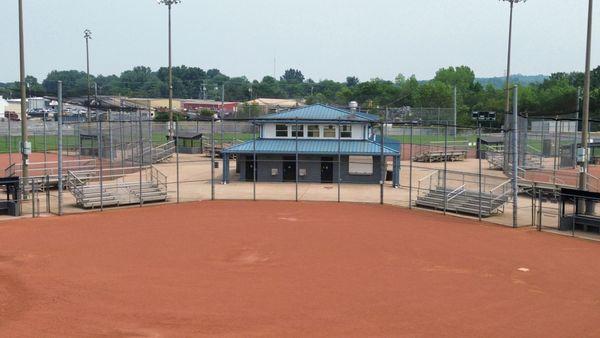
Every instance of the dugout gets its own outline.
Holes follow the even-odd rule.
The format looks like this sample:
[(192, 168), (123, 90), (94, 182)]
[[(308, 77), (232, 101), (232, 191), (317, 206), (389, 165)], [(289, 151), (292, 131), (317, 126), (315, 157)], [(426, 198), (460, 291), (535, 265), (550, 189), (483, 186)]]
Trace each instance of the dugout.
[(0, 184), (4, 189), (7, 198), (0, 200), (0, 214), (14, 216), (20, 216), (19, 194), (20, 184), (20, 178), (12, 176), (13, 177), (4, 177), (0, 178)]
[[(203, 134), (196, 132), (179, 132), (175, 137), (175, 142), (177, 149), (179, 153), (190, 154), (199, 154), (203, 153)], [(167, 141), (169, 140), (169, 135), (166, 135)]]
[(600, 233), (600, 216), (595, 211), (595, 204), (600, 202), (600, 193), (596, 192), (585, 191), (567, 188), (562, 188), (560, 192), (559, 201), (559, 230), (568, 231), (580, 230), (582, 231)]
[(486, 159), (486, 152), (492, 149), (502, 149), (504, 142), (504, 136), (495, 136), (487, 135), (477, 139), (481, 142), (477, 142), (477, 159), (481, 158), (482, 159)]

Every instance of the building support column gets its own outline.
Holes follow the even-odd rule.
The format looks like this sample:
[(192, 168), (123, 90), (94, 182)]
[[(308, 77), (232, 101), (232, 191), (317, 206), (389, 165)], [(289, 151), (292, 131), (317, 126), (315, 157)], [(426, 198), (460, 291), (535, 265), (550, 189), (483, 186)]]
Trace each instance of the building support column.
[(223, 165), (223, 169), (222, 167), (223, 172), (222, 177), (222, 184), (228, 184), (229, 182), (229, 174), (230, 158), (228, 153), (223, 153), (222, 155)]
[(400, 156), (394, 156), (393, 159), (393, 187), (396, 188), (400, 187), (400, 178), (401, 160)]

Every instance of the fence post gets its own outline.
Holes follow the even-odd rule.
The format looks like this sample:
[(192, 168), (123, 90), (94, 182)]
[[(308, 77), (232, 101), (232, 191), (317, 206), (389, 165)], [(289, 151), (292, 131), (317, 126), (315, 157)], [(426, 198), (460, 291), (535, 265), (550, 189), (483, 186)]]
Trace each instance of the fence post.
[(148, 131), (149, 135), (150, 151), (150, 158), (151, 164), (154, 160), (153, 153), (154, 152), (153, 147), (153, 127), (152, 125), (153, 123), (151, 111), (152, 109), (150, 100), (148, 100), (148, 107), (147, 105), (148, 111)]
[[(531, 203), (532, 217), (532, 226), (536, 226), (535, 216), (536, 212), (536, 194), (535, 183), (532, 183)], [(560, 212), (560, 205), (559, 207), (559, 214)], [(559, 220), (560, 218), (560, 213), (559, 215)]]
[(50, 214), (51, 210), (50, 201), (50, 188), (49, 190), (50, 183), (50, 179), (48, 174), (46, 172), (45, 183), (46, 202), (46, 213)]
[(101, 211), (103, 211), (103, 175), (103, 153), (102, 126), (102, 121), (101, 114), (97, 113), (96, 112), (96, 116), (98, 123), (98, 135), (97, 139), (98, 143), (98, 154), (100, 169), (99, 181), (100, 183), (100, 201)]
[(299, 199), (298, 196), (299, 173), (299, 163), (298, 142), (298, 132), (299, 134), (298, 127), (299, 127), (298, 123), (298, 119), (296, 116), (295, 123), (295, 131), (291, 131), (296, 133), (295, 134), (295, 159), (296, 165), (295, 172), (296, 170), (295, 185), (295, 200), (297, 203)]
[(554, 125), (555, 130), (554, 132), (555, 144), (554, 151), (553, 172), (553, 181), (552, 179), (553, 184), (556, 184), (556, 176), (558, 155), (558, 151), (559, 143), (558, 145), (559, 140), (558, 133), (558, 116), (556, 116), (554, 122), (555, 127)]
[(383, 205), (384, 203), (384, 187), (385, 181), (387, 174), (387, 165), (385, 162), (386, 160), (384, 154), (384, 143), (385, 125), (388, 111), (386, 107), (385, 116), (381, 121), (380, 142), (380, 162), (381, 160), (380, 169), (380, 204)]
[(447, 166), (448, 156), (447, 152), (448, 142), (448, 126), (447, 121), (444, 130), (444, 175), (443, 186), (444, 200), (443, 211), (445, 215), (447, 211), (447, 201), (448, 203), (447, 194)]
[[(342, 182), (341, 173), (341, 120), (339, 116), (338, 119), (338, 145), (337, 150), (338, 166), (337, 189), (337, 202), (340, 203), (341, 201), (341, 180)], [(349, 156), (348, 158), (348, 164), (349, 162)]]
[(9, 162), (9, 166), (12, 165), (12, 144), (11, 125), (11, 120), (12, 116), (8, 118), (8, 144)]
[(482, 219), (482, 188), (483, 190), (482, 183), (482, 161), (481, 156), (482, 158), (481, 145), (481, 139), (482, 135), (481, 130), (481, 126), (479, 123), (478, 128), (478, 137), (477, 141), (478, 157), (478, 208), (478, 220), (481, 221)]
[[(180, 171), (179, 162), (179, 138), (178, 140), (180, 126), (179, 123), (179, 115), (175, 115), (177, 116), (176, 121), (170, 124), (169, 128), (170, 132), (169, 133), (172, 138), (173, 134), (173, 125), (175, 128), (175, 140), (176, 160), (176, 202), (180, 204), (180, 174), (179, 169)], [(213, 148), (213, 152), (214, 154), (214, 150)]]
[(414, 126), (412, 122), (411, 121), (410, 128), (410, 138), (409, 159), (409, 209), (412, 209), (412, 191), (413, 169), (413, 146)]
[(109, 168), (112, 169), (113, 167), (113, 144), (112, 125), (112, 114), (111, 110), (108, 110), (107, 117), (107, 122), (109, 126)]
[(121, 166), (122, 172), (124, 175), (125, 159), (124, 138), (124, 120), (122, 108), (122, 99), (121, 102), (121, 108), (119, 114), (119, 121), (120, 129), (119, 127), (120, 141), (119, 139), (121, 154)]
[(47, 124), (46, 122), (47, 114), (48, 113), (44, 112), (43, 117), (43, 133), (44, 153), (44, 169), (46, 172), (47, 168)]
[(132, 110), (130, 110), (129, 113), (129, 133), (129, 142), (131, 146), (131, 154), (130, 167), (134, 167), (135, 153), (134, 140), (133, 133), (134, 129), (133, 124), (134, 123)]
[(36, 199), (35, 192), (35, 183), (34, 178), (31, 178), (31, 188), (32, 194), (31, 192), (32, 208), (32, 218), (36, 218), (35, 213), (36, 206), (35, 199)]
[[(139, 162), (139, 200), (140, 198), (139, 204), (141, 208), (143, 204), (142, 185), (142, 167), (144, 163), (144, 147), (142, 131), (142, 113), (140, 109), (139, 111), (139, 119), (138, 123), (139, 129), (139, 144), (141, 151)], [(112, 138), (111, 140), (111, 157), (112, 155)], [(152, 160), (150, 160), (149, 165), (152, 166)], [(110, 131), (113, 128), (109, 128), (109, 133)], [(110, 123), (109, 122), (109, 127), (110, 127)], [(112, 164), (112, 160), (111, 158), (111, 162)]]
[(62, 81), (58, 81), (58, 119), (58, 213), (60, 217), (63, 213), (63, 153), (63, 122), (62, 118), (63, 112), (62, 84)]
[[(215, 162), (215, 140), (214, 136), (215, 130), (214, 126), (215, 122), (215, 117), (216, 116), (212, 115), (211, 120), (211, 200), (215, 200), (215, 189), (214, 180), (215, 172), (214, 174)], [(221, 149), (221, 154), (223, 154), (223, 146)]]
[(256, 201), (256, 176), (257, 172), (256, 167), (257, 160), (256, 151), (256, 125), (257, 124), (253, 123), (253, 165), (252, 169), (253, 173), (253, 201)]
[(518, 124), (518, 85), (513, 86), (513, 133), (512, 137), (513, 143), (513, 177), (512, 181), (513, 195), (513, 227), (517, 228), (518, 224), (518, 168), (519, 164), (518, 139), (518, 133), (519, 129)]

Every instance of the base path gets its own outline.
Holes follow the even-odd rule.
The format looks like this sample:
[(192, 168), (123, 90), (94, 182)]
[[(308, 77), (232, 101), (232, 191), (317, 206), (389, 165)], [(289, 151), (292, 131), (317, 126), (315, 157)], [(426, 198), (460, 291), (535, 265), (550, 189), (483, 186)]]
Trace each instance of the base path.
[(274, 202), (218, 202), (158, 206), (0, 223), (0, 337), (82, 336), (117, 337), (267, 336), (380, 337), (470, 336), (487, 337), (587, 337), (600, 336), (600, 287), (600, 244), (526, 229), (516, 230), (458, 218), (388, 206), (353, 204)]

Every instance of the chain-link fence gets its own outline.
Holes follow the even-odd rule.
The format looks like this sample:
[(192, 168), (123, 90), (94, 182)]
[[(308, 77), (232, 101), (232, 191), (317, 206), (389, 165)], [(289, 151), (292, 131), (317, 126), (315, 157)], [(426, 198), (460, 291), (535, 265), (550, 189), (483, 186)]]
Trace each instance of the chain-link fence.
[[(572, 125), (565, 122), (536, 124), (528, 121), (527, 137), (518, 138), (527, 146), (518, 148), (517, 156), (528, 156), (534, 148), (542, 161), (538, 166), (518, 166), (516, 183), (513, 179), (512, 160), (515, 154), (513, 145), (505, 143), (512, 131), (480, 127), (464, 127), (445, 124), (425, 124), (421, 122), (372, 121), (366, 124), (351, 124), (340, 121), (288, 121), (284, 129), (266, 127), (263, 121), (248, 119), (210, 119), (169, 123), (153, 121), (147, 111), (101, 113), (91, 122), (77, 120), (64, 122), (62, 126), (62, 160), (59, 166), (58, 122), (52, 121), (29, 121), (30, 140), (32, 144), (28, 178), (21, 180), (18, 204), (22, 215), (78, 213), (112, 207), (141, 206), (157, 203), (173, 203), (206, 200), (277, 200), (376, 203), (423, 209), (475, 218), (510, 226), (540, 226), (559, 230), (559, 191), (561, 187), (576, 187), (579, 175), (573, 165), (577, 132)], [(23, 173), (20, 153), (20, 123), (13, 121), (0, 122), (0, 148), (6, 177), (22, 177)], [(590, 174), (588, 185), (591, 190), (600, 188), (600, 181)], [(505, 168), (507, 152), (509, 157), (509, 168)], [(62, 181), (63, 191), (57, 190)]]

